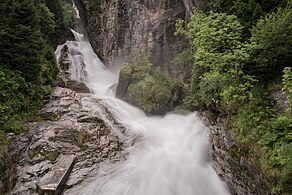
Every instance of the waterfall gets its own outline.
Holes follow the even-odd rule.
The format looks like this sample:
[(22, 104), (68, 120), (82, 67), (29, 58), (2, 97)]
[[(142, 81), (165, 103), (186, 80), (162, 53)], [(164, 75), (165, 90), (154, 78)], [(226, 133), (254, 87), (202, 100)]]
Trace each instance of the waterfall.
[[(89, 42), (85, 40), (84, 35), (80, 34), (73, 30), (71, 30), (74, 35), (75, 41), (68, 41), (64, 44), (68, 46), (69, 54), (68, 58), (71, 64), (69, 71), (70, 75), (71, 75), (70, 79), (81, 82), (85, 82), (87, 86), (91, 89), (92, 93), (101, 96), (109, 96), (114, 97), (115, 93), (115, 89), (118, 81), (118, 75), (113, 71), (112, 71), (105, 66), (96, 55), (93, 50)], [(57, 47), (56, 54), (58, 60), (60, 58), (62, 47), (65, 45), (61, 45)]]
[[(210, 146), (208, 134), (208, 130), (194, 113), (183, 115), (170, 113), (164, 116), (147, 116), (143, 111), (116, 98), (114, 94), (118, 79), (118, 74), (103, 65), (96, 55), (88, 42), (84, 41), (83, 35), (77, 33), (73, 31), (76, 41), (68, 41), (64, 44), (68, 46), (69, 55), (68, 57), (71, 62), (72, 66), (70, 70), (72, 80), (84, 82), (98, 98), (102, 99), (107, 106), (108, 110), (121, 122), (127, 127), (131, 137), (140, 137), (130, 149), (127, 158), (113, 165), (107, 165), (100, 168), (99, 172), (94, 179), (87, 182), (68, 194), (103, 195), (226, 195), (230, 194), (226, 186), (220, 179), (212, 167), (211, 161)], [(61, 48), (65, 46), (63, 45), (56, 50), (56, 56), (60, 57)]]

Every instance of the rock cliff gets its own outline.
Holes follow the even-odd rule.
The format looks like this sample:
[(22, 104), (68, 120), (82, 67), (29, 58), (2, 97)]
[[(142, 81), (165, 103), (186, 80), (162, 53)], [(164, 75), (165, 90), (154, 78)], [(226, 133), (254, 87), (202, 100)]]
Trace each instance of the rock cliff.
[[(14, 137), (10, 149), (10, 163), (13, 165), (7, 173), (7, 181), (11, 181), (15, 185), (12, 194), (36, 194), (36, 185), (39, 181), (46, 180), (55, 163), (61, 155), (75, 155), (77, 160), (65, 188), (69, 188), (83, 181), (84, 178), (88, 178), (92, 173), (96, 171), (101, 164), (107, 162), (115, 162), (122, 159), (122, 155), (125, 144), (120, 137), (115, 134), (110, 126), (101, 117), (97, 112), (95, 105), (102, 108), (105, 115), (110, 115), (102, 104), (102, 100), (96, 99), (90, 94), (85, 94), (77, 93), (67, 88), (56, 87), (50, 96), (51, 100), (39, 113), (45, 120), (40, 122), (36, 122), (29, 124), (29, 133)], [(124, 128), (116, 123), (116, 128)], [(112, 120), (109, 116), (108, 120)]]
[(210, 123), (209, 117), (207, 117), (206, 113), (201, 113), (201, 117), (205, 122), (206, 125), (209, 126), (210, 132), (210, 137), (212, 149), (212, 155), (214, 164), (213, 166), (217, 173), (228, 186), (231, 194), (236, 195), (269, 195), (270, 193), (268, 186), (265, 180), (259, 174), (255, 166), (244, 150), (235, 140), (230, 129), (226, 128), (224, 124), (226, 124), (223, 116), (219, 116), (215, 121)]
[(188, 19), (195, 7), (207, 2), (204, 0), (130, 0), (100, 0), (97, 6), (91, 3), (87, 0), (80, 0), (85, 8), (88, 34), (92, 45), (98, 55), (106, 61), (113, 62), (117, 60), (127, 61), (140, 54), (149, 56), (153, 64), (160, 66), (166, 70), (170, 71), (170, 61), (183, 49), (185, 41), (182, 37), (174, 36), (175, 28), (175, 21), (179, 18)]

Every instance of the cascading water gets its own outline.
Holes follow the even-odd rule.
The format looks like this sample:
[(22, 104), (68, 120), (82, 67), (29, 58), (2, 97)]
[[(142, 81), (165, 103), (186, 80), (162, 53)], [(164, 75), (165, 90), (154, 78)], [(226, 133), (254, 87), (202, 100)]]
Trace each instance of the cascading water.
[[(110, 70), (106, 67), (104, 65), (96, 55), (93, 50), (89, 42), (87, 42), (82, 34), (80, 34), (73, 30), (71, 30), (74, 35), (75, 41), (67, 41), (66, 44), (68, 47), (69, 54), (68, 58), (71, 63), (71, 66), (69, 70), (70, 75), (70, 79), (81, 82), (85, 82), (87, 86), (91, 89), (92, 93), (101, 96), (109, 96), (114, 97), (115, 91), (116, 86), (118, 77), (116, 73)], [(62, 45), (57, 47), (56, 54), (58, 60), (61, 54), (61, 50), (63, 46)]]
[[(109, 165), (101, 168), (95, 179), (81, 186), (68, 194), (103, 195), (226, 195), (230, 194), (225, 184), (219, 179), (211, 165), (210, 158), (210, 147), (207, 129), (194, 113), (186, 115), (172, 114), (168, 114), (163, 117), (154, 116), (150, 117), (145, 115), (144, 112), (114, 97), (115, 89), (118, 78), (118, 74), (106, 68), (94, 53), (89, 43), (84, 40), (82, 35), (73, 31), (76, 41), (68, 41), (66, 44), (69, 50), (69, 59), (73, 66), (71, 69), (71, 79), (85, 82), (98, 97), (102, 98), (111, 113), (128, 128), (131, 137), (140, 137), (129, 150), (130, 152), (125, 160), (113, 165)], [(60, 46), (55, 53), (59, 57), (62, 46)]]

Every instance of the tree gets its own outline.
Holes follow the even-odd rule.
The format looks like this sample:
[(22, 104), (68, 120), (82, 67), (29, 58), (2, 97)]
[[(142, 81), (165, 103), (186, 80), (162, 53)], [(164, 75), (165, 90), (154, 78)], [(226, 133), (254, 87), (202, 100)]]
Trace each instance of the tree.
[(251, 28), (256, 25), (257, 21), (260, 17), (264, 16), (268, 13), (275, 10), (278, 6), (285, 6), (287, 2), (287, 0), (212, 0), (214, 1), (210, 1), (210, 5), (211, 9), (215, 12), (222, 13), (226, 13), (230, 15), (235, 15), (237, 16), (239, 21), (244, 27), (244, 32), (243, 36), (248, 38), (251, 36), (250, 31)]
[(252, 83), (255, 81), (252, 77), (243, 74), (243, 69), (245, 64), (249, 59), (249, 54), (248, 52), (250, 45), (243, 42), (241, 36), (243, 28), (238, 21), (236, 16), (222, 13), (216, 13), (212, 12), (208, 15), (199, 12), (194, 15), (185, 30), (178, 22), (178, 31), (186, 35), (190, 39), (193, 46), (195, 48), (194, 53), (195, 64), (193, 68), (193, 72), (191, 84), (191, 94), (194, 95), (192, 99), (198, 103), (201, 101), (208, 106), (221, 105), (227, 107), (235, 106), (235, 102), (240, 103), (248, 98), (248, 88), (252, 87)]
[(0, 29), (0, 78), (1, 82), (0, 89), (0, 130), (17, 131), (21, 129), (22, 122), (26, 120), (41, 104), (42, 97), (48, 92), (49, 86), (55, 78), (57, 74), (57, 66), (55, 56), (52, 47), (44, 40), (45, 34), (41, 31), (49, 31), (51, 29), (52, 20), (41, 24), (41, 21), (45, 21), (47, 17), (52, 18), (50, 12), (41, 1), (31, 0), (4, 0), (0, 2), (1, 31)]
[(255, 27), (251, 30), (252, 34), (251, 42), (253, 46), (252, 49), (252, 60), (255, 65), (254, 67), (250, 67), (253, 72), (257, 72), (259, 78), (265, 82), (266, 82), (280, 76), (284, 67), (292, 67), (292, 5), (291, 0), (285, 8), (279, 8), (277, 12), (266, 15), (264, 18), (260, 19)]
[[(64, 39), (70, 28), (74, 29), (77, 25), (75, 19), (76, 19), (74, 7), (73, 9), (72, 5), (72, 1), (70, 0), (41, 0), (42, 3), (39, 5), (45, 4), (46, 7), (41, 6), (41, 7), (45, 12), (42, 14), (45, 18), (47, 24), (45, 25), (47, 29), (51, 24), (47, 25), (51, 20), (51, 16), (53, 16), (53, 31), (48, 35), (46, 40), (50, 42), (54, 47), (61, 43), (65, 41), (65, 39)], [(47, 30), (42, 32), (46, 35), (47, 34)]]
[[(39, 11), (40, 29), (44, 39), (49, 42), (52, 43), (52, 41), (51, 39), (55, 36), (55, 32), (56, 24), (54, 13), (52, 13), (48, 7), (46, 5), (44, 1), (39, 0), (37, 5), (38, 13)], [(58, 35), (61, 36), (63, 35)]]
[[(0, 62), (5, 65), (11, 70), (16, 71), (20, 71), (22, 76), (24, 77), (26, 81), (46, 82), (46, 78), (42, 78), (42, 72), (48, 68), (52, 68), (56, 70), (56, 62), (54, 62), (54, 66), (50, 66), (46, 58), (47, 53), (51, 50), (42, 37), (41, 28), (36, 2), (32, 0), (24, 0), (20, 2), (18, 1), (11, 0), (5, 5), (6, 9), (4, 13), (6, 18), (7, 23), (3, 24), (3, 28), (0, 35), (1, 39), (0, 46), (0, 51), (2, 54), (0, 58)], [(51, 57), (54, 59), (54, 56)]]

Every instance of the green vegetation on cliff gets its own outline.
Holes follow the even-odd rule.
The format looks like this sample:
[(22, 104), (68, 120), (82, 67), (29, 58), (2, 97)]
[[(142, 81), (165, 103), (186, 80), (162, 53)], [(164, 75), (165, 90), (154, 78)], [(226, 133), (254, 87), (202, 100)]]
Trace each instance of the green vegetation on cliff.
[(173, 110), (174, 107), (179, 105), (181, 97), (178, 97), (183, 94), (183, 85), (177, 80), (170, 77), (166, 74), (159, 70), (159, 68), (152, 65), (147, 58), (143, 56), (139, 56), (133, 63), (127, 63), (122, 66), (120, 74), (120, 83), (124, 83), (126, 89), (125, 94), (121, 95), (127, 100), (136, 105), (140, 107), (147, 112), (152, 113), (157, 113), (159, 114), (164, 113), (167, 111)]
[(72, 3), (66, 0), (51, 1), (39, 0), (2, 0), (0, 3), (0, 68), (0, 156), (0, 163), (3, 153), (1, 148), (5, 142), (5, 133), (11, 132), (18, 133), (26, 129), (24, 123), (34, 118), (34, 113), (42, 104), (42, 99), (50, 90), (50, 86), (52, 82), (56, 77), (58, 70), (54, 52), (54, 47), (63, 41), (66, 30), (73, 22), (68, 22), (69, 18), (63, 17), (62, 13), (69, 9), (64, 6), (59, 6)]
[[(189, 40), (193, 48), (194, 63), (190, 85), (190, 94), (185, 101), (186, 107), (198, 109), (207, 109), (220, 114), (226, 118), (226, 126), (233, 129), (237, 139), (241, 143), (255, 163), (263, 176), (270, 185), (272, 194), (291, 194), (292, 166), (292, 114), (291, 110), (292, 100), (291, 94), (292, 90), (292, 75), (291, 71), (292, 63), (291, 55), (292, 47), (292, 1), (266, 1), (244, 0), (224, 1), (216, 0), (212, 2), (209, 12), (196, 11), (188, 25), (181, 20), (177, 22), (177, 32), (185, 35)], [(279, 100), (285, 109), (280, 110), (271, 94), (278, 93), (287, 101)]]

